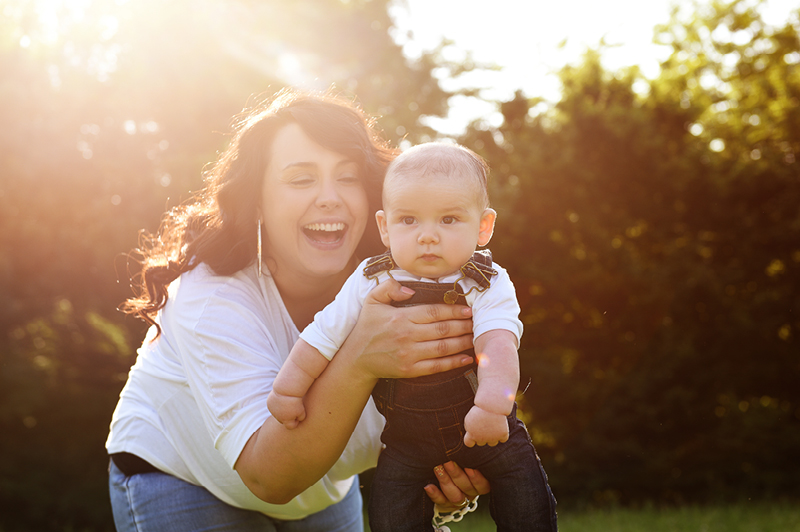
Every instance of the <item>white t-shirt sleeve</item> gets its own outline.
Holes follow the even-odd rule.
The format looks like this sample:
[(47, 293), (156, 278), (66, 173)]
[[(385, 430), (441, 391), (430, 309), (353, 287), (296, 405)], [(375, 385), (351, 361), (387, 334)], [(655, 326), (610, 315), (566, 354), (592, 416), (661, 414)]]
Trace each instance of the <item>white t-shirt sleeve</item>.
[(370, 290), (376, 286), (376, 282), (368, 280), (362, 272), (367, 261), (363, 261), (346, 281), (332, 303), (316, 314), (313, 322), (306, 327), (300, 335), (302, 339), (315, 348), (330, 361), (345, 341), (356, 324), (365, 299)]
[(516, 336), (518, 347), (523, 330), (523, 325), (519, 318), (520, 308), (516, 296), (515, 288), (508, 274), (505, 269), (494, 263), (492, 268), (499, 273), (491, 278), (491, 286), (476, 296), (472, 307), (473, 311), (473, 333), (475, 338), (490, 330), (508, 330)]
[(275, 378), (286, 355), (286, 347), (277, 345), (265, 319), (262, 302), (257, 301), (256, 293), (248, 290), (240, 283), (231, 281), (220, 285), (196, 307), (190, 308), (193, 297), (174, 298), (182, 303), (170, 313), (173, 322), (167, 324), (178, 350), (190, 389), (196, 398), (203, 421), (217, 449), (232, 469), (246, 442), (270, 415), (266, 401)]

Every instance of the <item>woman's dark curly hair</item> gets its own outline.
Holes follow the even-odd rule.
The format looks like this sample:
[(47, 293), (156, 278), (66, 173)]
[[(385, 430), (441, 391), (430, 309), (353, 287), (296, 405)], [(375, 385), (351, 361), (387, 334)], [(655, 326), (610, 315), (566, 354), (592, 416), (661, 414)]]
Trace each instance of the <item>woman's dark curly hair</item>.
[[(263, 182), (272, 142), (276, 132), (289, 123), (296, 123), (317, 143), (358, 163), (363, 175), (371, 213), (380, 208), (382, 183), (386, 168), (397, 152), (389, 146), (377, 130), (374, 119), (368, 117), (353, 103), (329, 92), (321, 93), (284, 89), (264, 103), (243, 113), (235, 120), (233, 137), (228, 148), (205, 175), (205, 187), (187, 203), (174, 208), (166, 213), (157, 234), (142, 234), (139, 247), (132, 252), (140, 257), (141, 270), (133, 279), (135, 296), (123, 303), (119, 310), (135, 316), (160, 329), (154, 320), (156, 313), (166, 305), (168, 285), (183, 273), (205, 262), (217, 275), (231, 275), (253, 263), (257, 256), (257, 221)], [(368, 256), (383, 250), (375, 224), (367, 223), (367, 230), (356, 252), (357, 256)]]

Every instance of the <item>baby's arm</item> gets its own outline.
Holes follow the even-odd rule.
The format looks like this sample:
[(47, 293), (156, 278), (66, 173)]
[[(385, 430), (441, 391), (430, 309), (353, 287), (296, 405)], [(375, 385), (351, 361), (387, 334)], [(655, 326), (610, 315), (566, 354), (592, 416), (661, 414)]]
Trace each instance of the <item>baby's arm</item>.
[(512, 332), (502, 329), (494, 329), (481, 334), (474, 342), (475, 351), (478, 362), (478, 388), (473, 406), (465, 418), (465, 433), (464, 442), (469, 447), (486, 444), (493, 446), (508, 439), (508, 425), (507, 416), (511, 413), (519, 381), (519, 363), (517, 349), (517, 338)]
[(267, 405), (274, 418), (290, 430), (297, 427), (299, 423), (305, 419), (305, 409), (303, 403), (303, 398), (313, 383), (327, 366), (329, 361), (316, 349), (300, 338), (292, 349), (287, 360), (281, 368), (273, 384), (273, 389), (268, 396)]

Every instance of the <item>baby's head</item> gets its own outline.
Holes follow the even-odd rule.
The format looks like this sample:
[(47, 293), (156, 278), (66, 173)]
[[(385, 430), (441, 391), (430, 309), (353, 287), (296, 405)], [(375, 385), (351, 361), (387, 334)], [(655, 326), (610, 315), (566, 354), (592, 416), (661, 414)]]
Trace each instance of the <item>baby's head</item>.
[(393, 258), (399, 267), (415, 275), (428, 278), (438, 278), (455, 272), (470, 259), (477, 246), (487, 245), (492, 236), (496, 214), (489, 206), (487, 186), (488, 167), (483, 159), (472, 151), (458, 145), (441, 143), (425, 143), (405, 151), (392, 162), (387, 171), (383, 191), (383, 209), (375, 214), (383, 243), (392, 251)]

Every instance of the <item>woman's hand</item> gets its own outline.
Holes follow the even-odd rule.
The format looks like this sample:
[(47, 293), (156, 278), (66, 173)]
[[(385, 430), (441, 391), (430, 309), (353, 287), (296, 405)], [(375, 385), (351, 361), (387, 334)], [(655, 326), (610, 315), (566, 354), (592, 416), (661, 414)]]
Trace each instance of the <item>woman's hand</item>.
[(490, 487), (488, 480), (477, 470), (466, 468), (462, 469), (456, 463), (451, 461), (436, 467), (434, 471), (439, 481), (439, 486), (432, 484), (425, 486), (425, 491), (429, 498), (436, 504), (439, 511), (444, 513), (454, 511), (464, 507), (467, 502), (473, 500), (476, 496), (489, 493)]
[(366, 299), (356, 325), (347, 340), (349, 351), (360, 354), (354, 363), (364, 371), (365, 376), (373, 378), (409, 378), (441, 372), (470, 364), (473, 360), (467, 355), (456, 355), (472, 347), (472, 332), (471, 309), (465, 306), (440, 304), (398, 308), (390, 306), (392, 301), (401, 301), (409, 298), (414, 292), (391, 279), (382, 283), (372, 290)]

